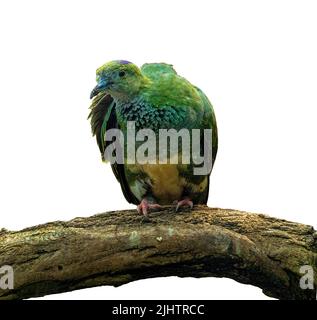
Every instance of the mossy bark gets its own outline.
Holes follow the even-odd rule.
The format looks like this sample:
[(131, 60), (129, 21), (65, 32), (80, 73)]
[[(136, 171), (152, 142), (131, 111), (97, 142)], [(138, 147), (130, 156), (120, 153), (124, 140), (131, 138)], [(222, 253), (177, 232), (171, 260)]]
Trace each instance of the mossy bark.
[(263, 289), (264, 294), (281, 299), (316, 299), (315, 290), (301, 289), (299, 285), (301, 265), (311, 265), (316, 273), (316, 253), (317, 249), (316, 234), (313, 227), (270, 217), (260, 214), (256, 214), (227, 209), (209, 208), (205, 206), (196, 206), (194, 210), (175, 213), (173, 208), (167, 207), (162, 211), (151, 213), (149, 221), (144, 220), (133, 210), (110, 212), (86, 218), (77, 218), (67, 222), (54, 222), (18, 231), (0, 230), (0, 265), (11, 265), (14, 270), (14, 290), (0, 290), (0, 299), (21, 299), (103, 285), (118, 286), (135, 280), (156, 277), (172, 276), (185, 277), (228, 277), (243, 283), (255, 285)]

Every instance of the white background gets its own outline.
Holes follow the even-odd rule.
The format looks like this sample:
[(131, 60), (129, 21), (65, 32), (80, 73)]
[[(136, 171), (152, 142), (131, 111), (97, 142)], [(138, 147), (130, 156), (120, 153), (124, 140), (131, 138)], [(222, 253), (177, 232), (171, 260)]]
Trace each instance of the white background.
[[(102, 164), (87, 119), (90, 90), (95, 86), (95, 71), (101, 64), (114, 59), (126, 59), (140, 65), (146, 62), (165, 62), (173, 64), (177, 71), (205, 91), (214, 105), (219, 127), (219, 153), (212, 175), (209, 205), (265, 213), (278, 217), (317, 226), (316, 208), (317, 154), (316, 150), (317, 66), (317, 1), (253, 1), (200, 0), (190, 1), (69, 1), (12, 1), (0, 2), (0, 153), (0, 226), (13, 230), (53, 220), (65, 220), (115, 209), (132, 208), (125, 200), (109, 166)], [(150, 298), (165, 299), (201, 298), (210, 299), (266, 299), (260, 289), (240, 284), (228, 279), (196, 279), (160, 278), (132, 283), (120, 288), (104, 287), (51, 296), (57, 299), (79, 298), (86, 299), (146, 299)]]

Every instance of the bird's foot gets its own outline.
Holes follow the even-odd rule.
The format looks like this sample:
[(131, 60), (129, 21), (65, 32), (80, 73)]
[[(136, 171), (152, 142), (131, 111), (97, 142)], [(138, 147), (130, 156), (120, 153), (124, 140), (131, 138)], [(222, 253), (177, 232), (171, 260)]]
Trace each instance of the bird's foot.
[(177, 200), (176, 210), (175, 208), (176, 213), (178, 211), (180, 207), (188, 206), (191, 209), (193, 209), (193, 201), (188, 198), (185, 198), (185, 199), (178, 201)]
[(150, 210), (153, 209), (160, 209), (162, 208), (159, 204), (155, 203), (150, 203), (147, 199), (143, 199), (139, 205), (137, 206), (137, 210), (139, 214), (144, 214), (142, 215), (147, 216)]

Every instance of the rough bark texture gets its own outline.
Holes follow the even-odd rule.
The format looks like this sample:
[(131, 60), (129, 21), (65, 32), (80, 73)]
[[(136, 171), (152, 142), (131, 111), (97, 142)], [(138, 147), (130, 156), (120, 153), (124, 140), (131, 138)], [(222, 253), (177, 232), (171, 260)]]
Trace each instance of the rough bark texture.
[(133, 210), (103, 213), (87, 218), (77, 218), (67, 222), (53, 222), (16, 232), (0, 230), (0, 265), (11, 265), (14, 269), (14, 290), (0, 290), (0, 299), (21, 299), (103, 285), (118, 286), (135, 280), (156, 277), (174, 276), (185, 277), (228, 277), (243, 283), (250, 284), (260, 287), (266, 295), (281, 299), (315, 299), (315, 290), (302, 290), (299, 285), (299, 280), (302, 275), (299, 270), (302, 265), (311, 265), (316, 271), (316, 234), (313, 227), (269, 217), (261, 214), (255, 214), (233, 210), (197, 206), (192, 212), (186, 211), (175, 213), (173, 208), (166, 208), (159, 212), (151, 213), (150, 220), (146, 221)]

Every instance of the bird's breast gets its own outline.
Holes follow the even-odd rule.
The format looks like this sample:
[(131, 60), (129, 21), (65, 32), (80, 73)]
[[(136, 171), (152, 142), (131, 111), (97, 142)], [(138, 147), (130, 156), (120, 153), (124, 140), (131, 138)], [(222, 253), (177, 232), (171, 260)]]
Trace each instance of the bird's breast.
[[(139, 164), (137, 165), (129, 165), (129, 170), (135, 172), (135, 173), (139, 172), (139, 185), (138, 182), (134, 184), (135, 188), (139, 189), (134, 191), (140, 195), (140, 189), (144, 188), (143, 189), (144, 193), (150, 191), (150, 192), (160, 204), (170, 204), (174, 201), (180, 199), (183, 192), (184, 187), (186, 183), (185, 179), (180, 175), (179, 170), (177, 164)], [(150, 190), (146, 190), (146, 186), (148, 186)]]

